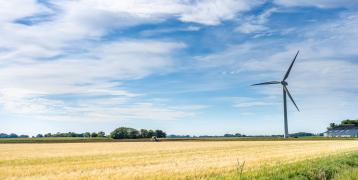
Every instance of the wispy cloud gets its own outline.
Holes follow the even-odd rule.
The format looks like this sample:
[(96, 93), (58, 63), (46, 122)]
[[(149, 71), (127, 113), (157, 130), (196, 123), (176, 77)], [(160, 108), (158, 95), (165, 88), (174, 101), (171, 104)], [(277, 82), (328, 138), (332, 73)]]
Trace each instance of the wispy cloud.
[(142, 31), (140, 34), (145, 37), (156, 35), (161, 35), (169, 33), (182, 32), (192, 32), (199, 31), (201, 28), (198, 26), (187, 26), (189, 27), (177, 28), (166, 28), (154, 29)]
[[(123, 96), (129, 98), (136, 98), (137, 94), (125, 90), (121, 90), (122, 84), (110, 82), (116, 80), (121, 80), (141, 78), (155, 72), (159, 69), (166, 69), (173, 65), (169, 54), (174, 50), (184, 46), (179, 43), (152, 41), (141, 41), (140, 43), (135, 41), (126, 41), (102, 45), (79, 56), (73, 57), (69, 56), (61, 59), (45, 61), (29, 60), (2, 67), (0, 72), (2, 81), (0, 90), (1, 96), (1, 102), (7, 111), (14, 113), (25, 113), (28, 115), (39, 113), (49, 115), (48, 119), (51, 119), (51, 115), (60, 112), (53, 112), (56, 108), (62, 111), (62, 117), (66, 114), (74, 113), (79, 109), (65, 108), (70, 105), (64, 100), (49, 100), (47, 96), (53, 96), (65, 94), (71, 94), (81, 96), (76, 98), (81, 99), (83, 95), (96, 97), (97, 96)], [(155, 106), (138, 106), (147, 111)], [(121, 113), (120, 109), (109, 113), (113, 115), (117, 112), (117, 116)], [(153, 113), (164, 113), (154, 109)], [(105, 102), (112, 98), (100, 99)], [(163, 112), (171, 113), (175, 111), (172, 110)], [(80, 110), (77, 115), (82, 115)], [(97, 115), (102, 113), (97, 111)], [(130, 112), (137, 113), (134, 111), (130, 110)], [(109, 114), (105, 115), (108, 119)], [(94, 118), (87, 117), (89, 120)], [(108, 112), (102, 112), (103, 115)], [(169, 115), (167, 119), (171, 119)], [(81, 119), (87, 118), (85, 116)], [(68, 119), (75, 119), (70, 117)]]
[(268, 23), (268, 19), (271, 15), (271, 14), (277, 11), (277, 8), (271, 8), (256, 16), (253, 16), (245, 17), (240, 24), (236, 29), (236, 31), (247, 34), (254, 33), (261, 33), (265, 32), (267, 33), (271, 31), (269, 26), (268, 28), (266, 25), (267, 21)]
[(83, 0), (79, 1), (68, 1), (64, 2), (60, 1), (55, 4), (67, 10), (73, 10), (82, 12), (89, 9), (106, 13), (112, 13), (117, 15), (137, 17), (138, 18), (147, 21), (158, 21), (168, 18), (178, 18), (178, 20), (185, 22), (191, 22), (208, 25), (215, 25), (219, 24), (223, 21), (233, 19), (236, 15), (238, 13), (250, 10), (251, 8), (260, 4), (260, 1), (247, 1), (249, 0), (241, 1), (230, 0), (218, 1), (219, 0), (211, 1), (194, 1), (172, 0), (166, 1), (154, 0), (144, 0), (136, 1), (132, 0), (124, 1), (118, 1)]

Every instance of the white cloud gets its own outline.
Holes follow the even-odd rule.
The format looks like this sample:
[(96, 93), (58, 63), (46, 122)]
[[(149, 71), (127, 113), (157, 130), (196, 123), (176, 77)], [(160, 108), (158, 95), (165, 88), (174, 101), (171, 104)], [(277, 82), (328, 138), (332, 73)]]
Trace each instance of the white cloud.
[(13, 21), (19, 18), (30, 16), (34, 14), (38, 14), (47, 12), (51, 11), (49, 9), (39, 4), (38, 4), (36, 0), (14, 0), (8, 1), (4, 0), (6, 1), (0, 1), (0, 9), (1, 7), (0, 16), (0, 23)]
[(326, 8), (345, 7), (353, 7), (357, 5), (358, 5), (358, 2), (355, 0), (274, 0), (274, 4), (275, 2), (276, 4), (290, 7), (291, 6), (311, 6), (321, 8)]
[(267, 30), (268, 28), (262, 25), (256, 24), (246, 23), (241, 24), (236, 30), (236, 31), (243, 33), (247, 33), (245, 34), (260, 32)]
[(271, 8), (256, 16), (251, 16), (243, 18), (243, 20), (241, 20), (241, 23), (235, 30), (239, 32), (247, 34), (252, 33), (260, 33), (265, 31), (269, 31), (269, 27), (266, 26), (266, 22), (267, 23), (269, 18), (272, 14), (273, 13), (277, 11), (277, 8)]
[[(91, 44), (91, 40), (99, 40), (104, 35), (114, 29), (126, 27), (142, 23), (150, 23), (176, 17), (187, 22), (195, 22), (210, 25), (214, 25), (218, 24), (223, 20), (233, 19), (237, 13), (248, 10), (259, 3), (251, 1), (235, 1), (231, 0), (221, 1), (197, 1), (193, 4), (192, 2), (175, 0), (169, 1), (109, 1), (87, 0), (85, 1), (51, 1), (59, 10), (53, 10), (55, 15), (50, 20), (29, 26), (17, 23), (13, 23), (14, 20), (39, 14), (50, 10), (36, 1), (29, 1), (28, 4), (15, 1), (8, 2), (0, 4), (0, 8), (13, 9), (7, 13), (3, 13), (2, 17), (8, 21), (1, 22), (0, 33), (2, 37), (0, 44), (1, 51), (0, 62), (10, 63), (3, 60), (6, 59), (14, 59), (10, 62), (19, 61), (28, 61), (29, 59), (48, 58), (61, 56), (69, 50), (76, 52), (81, 51), (83, 46), (87, 46)], [(27, 9), (18, 13), (9, 13), (12, 12), (17, 12), (17, 9)]]
[[(201, 0), (197, 1), (177, 0), (169, 0), (165, 1), (159, 0), (137, 0), (117, 1), (83, 0), (78, 1), (57, 1), (56, 4), (69, 12), (69, 10), (92, 12), (90, 10), (105, 12), (117, 15), (129, 16), (147, 21), (158, 21), (170, 18), (177, 18), (184, 22), (192, 22), (207, 25), (215, 25), (219, 24), (223, 21), (232, 19), (239, 13), (250, 10), (252, 8), (262, 3), (263, 2), (248, 0), (241, 1), (233, 0)], [(132, 21), (124, 21), (124, 23)]]
[[(185, 0), (151, 0), (109, 1), (89, 0), (67, 1), (51, 1), (56, 8), (52, 9), (34, 0), (18, 1), (0, 1), (0, 4), (0, 83), (0, 106), (9, 113), (25, 118), (50, 119), (64, 121), (85, 121), (90, 120), (94, 121), (132, 119), (144, 119), (173, 120), (195, 115), (195, 111), (206, 107), (201, 105), (172, 106), (169, 101), (149, 103), (141, 98), (147, 96), (127, 89), (122, 80), (139, 79), (153, 74), (164, 73), (176, 68), (173, 55), (185, 47), (184, 43), (167, 40), (127, 39), (117, 36), (109, 40), (103, 37), (109, 33), (140, 24), (161, 22), (170, 19), (205, 25), (218, 25), (227, 20), (234, 20), (240, 13), (248, 11), (262, 3), (258, 1), (212, 0), (189, 1)], [(304, 40), (289, 43), (273, 41), (252, 41), (238, 45), (233, 45), (224, 52), (196, 58), (198, 61), (194, 68), (210, 70), (219, 68), (231, 75), (237, 75), (240, 80), (254, 82), (282, 76), (296, 50), (301, 49), (300, 61), (296, 64), (292, 74), (290, 87), (299, 105), (306, 109), (317, 109), (317, 122), (332, 115), (337, 118), (346, 110), (346, 114), (353, 114), (356, 98), (353, 94), (357, 89), (357, 80), (352, 75), (357, 74), (358, 65), (354, 62), (356, 55), (358, 21), (357, 14), (343, 14), (339, 20), (334, 20), (323, 25), (311, 26), (303, 31)], [(268, 31), (267, 24), (270, 16), (277, 9), (270, 9), (259, 15), (244, 18), (237, 30), (243, 33), (260, 33)], [(286, 6), (346, 7), (356, 5), (355, 1), (279, 1), (275, 3)], [(53, 15), (48, 19), (28, 25), (13, 22), (20, 19), (49, 13)], [(236, 107), (254, 107), (270, 105), (265, 100), (253, 99), (252, 100), (233, 102)], [(201, 91), (215, 87), (214, 82), (204, 86), (189, 87), (191, 91)], [(281, 95), (281, 91), (269, 88), (260, 90), (261, 94), (274, 94)], [(179, 30), (168, 28), (154, 33), (170, 32)], [(197, 26), (190, 26), (181, 30), (198, 30)], [(344, 106), (335, 106), (334, 102), (348, 103)], [(218, 82), (219, 90), (227, 82)], [(67, 99), (58, 97), (58, 95), (71, 96)], [(304, 114), (301, 118), (308, 118), (310, 114)], [(282, 43), (278, 48), (272, 48)], [(322, 106), (318, 101), (324, 102)]]
[(142, 31), (140, 34), (145, 37), (156, 35), (162, 35), (167, 33), (180, 32), (190, 32), (199, 31), (201, 28), (198, 26), (187, 26), (189, 27), (179, 28), (167, 28), (153, 29)]
[[(269, 96), (261, 98), (247, 97), (221, 97), (216, 100), (221, 100), (226, 101), (233, 104), (231, 105), (236, 108), (239, 108), (244, 111), (251, 110), (250, 108), (256, 107), (269, 106), (276, 105), (277, 98), (276, 98), (272, 96)], [(250, 112), (244, 112), (247, 113), (252, 113)]]
[[(357, 54), (356, 50), (358, 35), (354, 32), (358, 31), (358, 16), (353, 13), (346, 13), (341, 15), (337, 20), (322, 24), (315, 25), (307, 27), (301, 29), (301, 39), (296, 40), (288, 43), (283, 40), (278, 40), (274, 39), (268, 40), (254, 40), (245, 43), (229, 46), (225, 51), (205, 56), (196, 57), (200, 67), (211, 68), (226, 67), (238, 73), (243, 72), (268, 73), (275, 75), (283, 75), (298, 49), (301, 52), (298, 57), (300, 60), (298, 66), (305, 66), (301, 71), (307, 71), (307, 68), (312, 67), (312, 73), (325, 73), (329, 76), (329, 72), (335, 72), (331, 78), (338, 73), (347, 76), (355, 69), (354, 59)], [(256, 78), (260, 78), (265, 77), (255, 73)], [(268, 47), (266, 52), (261, 50)], [(318, 68), (321, 71), (313, 71)], [(273, 46), (278, 43), (278, 46)], [(301, 73), (306, 75), (308, 73)]]
[(173, 107), (168, 107), (164, 105), (158, 105), (146, 102), (136, 103), (132, 102), (131, 98), (125, 97), (103, 98), (81, 98), (75, 99), (71, 102), (61, 100), (51, 99), (44, 97), (31, 97), (27, 96), (23, 98), (5, 97), (0, 98), (6, 102), (2, 104), (4, 110), (14, 116), (26, 119), (32, 118), (31, 119), (48, 121), (77, 122), (105, 122), (129, 120), (136, 120), (136, 119), (152, 121), (168, 121), (180, 119), (186, 117), (195, 116), (195, 110), (182, 109)]
[[(167, 105), (155, 104), (149, 104), (142, 100), (135, 100), (139, 96), (145, 96), (124, 89), (123, 84), (117, 81), (137, 79), (156, 73), (165, 73), (173, 68), (174, 62), (172, 56), (174, 52), (185, 47), (183, 43), (170, 41), (137, 39), (129, 39), (102, 41), (102, 37), (111, 31), (143, 23), (155, 23), (170, 18), (179, 16), (187, 11), (190, 6), (188, 2), (176, 1), (169, 2), (159, 1), (92, 1), (50, 1), (55, 9), (49, 8), (37, 1), (6, 1), (0, 3), (0, 8), (5, 10), (0, 12), (0, 33), (2, 37), (0, 44), (0, 104), (5, 113), (20, 116), (26, 119), (36, 119), (72, 121), (78, 120), (83, 121), (137, 119), (145, 119), (172, 120), (192, 115), (196, 109), (171, 108)], [(28, 25), (14, 22), (17, 20), (51, 13), (51, 18)], [(108, 98), (89, 101), (88, 99), (104, 96)], [(63, 99), (58, 95), (70, 95), (71, 99)], [(121, 101), (113, 100), (114, 97), (122, 97)], [(114, 103), (108, 105), (109, 101)]]
[[(28, 79), (39, 80), (35, 78), (40, 78), (45, 81), (54, 80), (57, 82), (69, 81), (68, 84), (83, 83), (87, 83), (101, 78), (112, 79), (127, 79), (143, 77), (158, 68), (164, 68), (170, 66), (170, 53), (174, 50), (184, 47), (184, 45), (180, 43), (153, 41), (135, 41), (129, 40), (127, 41), (117, 42), (91, 46), (86, 49), (87, 53), (82, 53), (79, 55), (68, 55), (65, 57), (58, 60), (44, 60), (46, 61), (28, 59), (24, 62), (19, 62), (3, 67), (1, 72), (2, 76), (1, 79), (11, 82), (16, 82), (16, 79)], [(4, 60), (10, 60), (6, 56)]]
[[(28, 60), (25, 62), (19, 62), (0, 68), (1, 79), (0, 92), (0, 101), (5, 110), (10, 113), (30, 116), (40, 114), (43, 119), (86, 119), (91, 120), (100, 119), (105, 120), (112, 119), (123, 114), (131, 114), (124, 117), (130, 117), (145, 118), (144, 113), (154, 112), (152, 119), (164, 119), (164, 114), (169, 119), (182, 116), (187, 113), (152, 105), (139, 105), (129, 108), (116, 108), (108, 114), (107, 110), (103, 110), (103, 107), (91, 105), (83, 111), (88, 112), (92, 110), (95, 115), (83, 115), (82, 108), (78, 109), (78, 107), (86, 106), (84, 102), (74, 108), (64, 100), (51, 100), (46, 97), (64, 94), (71, 94), (81, 97), (74, 98), (81, 99), (83, 95), (92, 97), (108, 95), (113, 96), (123, 96), (129, 98), (134, 98), (139, 95), (119, 89), (123, 86), (119, 83), (111, 83), (112, 80), (124, 80), (140, 78), (148, 75), (160, 69), (164, 72), (173, 65), (170, 55), (173, 50), (184, 47), (181, 43), (153, 41), (129, 41), (118, 42), (100, 45), (81, 56), (63, 58), (59, 60), (42, 61)], [(109, 99), (103, 99), (103, 101), (109, 101)], [(173, 112), (173, 116), (168, 115)]]
[(258, 1), (246, 1), (224, 0), (204, 0), (200, 1), (197, 1), (197, 3), (193, 5), (189, 5), (187, 9), (181, 14), (179, 19), (186, 22), (194, 22), (209, 25), (215, 25), (220, 24), (221, 21), (233, 19), (237, 14), (237, 13), (246, 11), (250, 10), (254, 7), (262, 3)]
[[(71, 120), (72, 119), (87, 119), (91, 120), (100, 119), (113, 119), (118, 116), (123, 117), (116, 119), (131, 118), (174, 119), (189, 115), (199, 108), (167, 107), (163, 105), (136, 102), (132, 100), (141, 95), (125, 90), (121, 83), (115, 83), (111, 81), (117, 81), (143, 78), (154, 73), (165, 73), (173, 67), (172, 53), (185, 47), (183, 43), (157, 40), (134, 40), (128, 39), (105, 41), (100, 40), (103, 36), (113, 31), (145, 23), (155, 23), (174, 18), (184, 22), (192, 22), (205, 25), (216, 25), (226, 20), (231, 20), (239, 13), (246, 11), (259, 4), (258, 2), (229, 0), (221, 1), (208, 1), (204, 0), (196, 1), (176, 0), (164, 1), (158, 0), (150, 1), (146, 0), (112, 1), (87, 0), (71, 1), (50, 1), (51, 7), (34, 0), (27, 0), (25, 4), (23, 1), (6, 1), (0, 3), (0, 8), (5, 10), (0, 12), (0, 33), (2, 37), (0, 44), (0, 81), (0, 99), (2, 107), (9, 113), (30, 118)], [(89, 98), (101, 96), (118, 96), (127, 98), (126, 104), (117, 104), (121, 106), (133, 104), (133, 106), (111, 108), (97, 102), (82, 102), (78, 104), (71, 104), (83, 98), (75, 96), (85, 96)], [(54, 99), (48, 98), (64, 94), (74, 96), (71, 101), (63, 99)], [(28, 20), (31, 25), (14, 22), (20, 19)], [(43, 21), (41, 19), (44, 14), (52, 15)], [(190, 26), (187, 30), (198, 30), (198, 27)], [(30, 17), (39, 19), (41, 21), (31, 22)], [(100, 101), (111, 101), (110, 97)], [(86, 103), (95, 104), (99, 106), (86, 105)]]

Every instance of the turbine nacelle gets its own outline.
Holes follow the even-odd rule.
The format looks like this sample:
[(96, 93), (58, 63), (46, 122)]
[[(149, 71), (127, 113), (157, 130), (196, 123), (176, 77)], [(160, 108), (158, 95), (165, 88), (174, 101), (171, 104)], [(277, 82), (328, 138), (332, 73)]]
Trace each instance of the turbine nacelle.
[(288, 86), (288, 83), (285, 81), (281, 81), (281, 84), (285, 86)]

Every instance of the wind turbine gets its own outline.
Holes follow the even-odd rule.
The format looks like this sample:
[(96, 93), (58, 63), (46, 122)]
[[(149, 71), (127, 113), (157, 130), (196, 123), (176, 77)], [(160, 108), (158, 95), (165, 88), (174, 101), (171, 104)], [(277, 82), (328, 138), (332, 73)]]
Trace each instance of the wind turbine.
[(262, 85), (279, 84), (281, 84), (283, 89), (283, 95), (284, 113), (284, 138), (288, 138), (289, 134), (288, 133), (288, 127), (287, 112), (287, 108), (286, 93), (298, 111), (300, 111), (298, 107), (292, 97), (287, 87), (289, 83), (285, 82), (289, 75), (295, 61), (299, 53), (299, 51), (298, 51), (295, 56), (286, 73), (282, 81), (272, 81), (255, 84), (254, 84), (250, 86)]

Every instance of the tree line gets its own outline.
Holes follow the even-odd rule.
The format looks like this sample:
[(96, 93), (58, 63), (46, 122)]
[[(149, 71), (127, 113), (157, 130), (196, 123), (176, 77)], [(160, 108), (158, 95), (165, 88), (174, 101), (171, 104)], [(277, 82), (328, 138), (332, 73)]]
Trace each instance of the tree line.
[(0, 138), (29, 138), (29, 136), (27, 135), (18, 135), (14, 133), (9, 134), (1, 133), (0, 134)]
[[(129, 139), (146, 138), (150, 138), (154, 137), (159, 138), (164, 138), (166, 137), (166, 133), (164, 131), (160, 130), (142, 129), (138, 130), (133, 128), (127, 127), (119, 127), (111, 132), (109, 135), (106, 135), (105, 132), (101, 131), (97, 132), (91, 132), (79, 133), (71, 132), (63, 133), (59, 132), (52, 134), (53, 133), (39, 134), (35, 135), (37, 136), (32, 136), (32, 138), (39, 138), (58, 137), (73, 137), (94, 138), (98, 138), (96, 137), (103, 138), (124, 139)], [(29, 136), (27, 135), (19, 135), (12, 133), (10, 134), (0, 133), (0, 138), (29, 138)]]
[[(233, 134), (227, 134), (215, 136), (203, 135), (199, 136), (181, 135), (173, 135), (173, 134), (166, 136), (169, 138), (219, 138), (242, 137), (283, 137), (283, 135), (248, 135), (237, 133)], [(304, 132), (299, 132), (295, 133), (289, 134), (290, 137), (300, 137), (317, 136), (323, 136), (323, 133), (316, 134), (312, 133)]]
[(95, 137), (106, 137), (105, 132), (101, 131), (97, 132), (93, 132), (77, 133), (73, 132), (63, 133), (58, 132), (54, 134), (49, 133), (45, 134), (38, 134), (35, 136), (36, 138), (49, 137), (88, 137), (86, 138)]
[(348, 125), (358, 125), (358, 119), (356, 120), (347, 119), (340, 122), (342, 123), (339, 124), (334, 123), (330, 123), (330, 125), (327, 129), (329, 130), (334, 128), (336, 127)]

